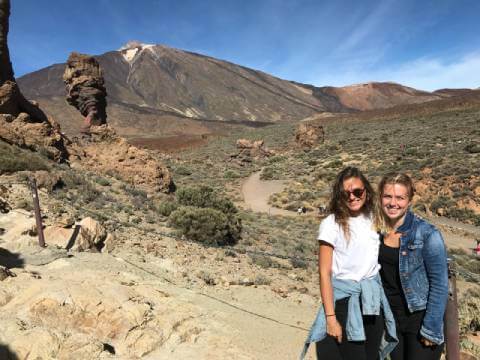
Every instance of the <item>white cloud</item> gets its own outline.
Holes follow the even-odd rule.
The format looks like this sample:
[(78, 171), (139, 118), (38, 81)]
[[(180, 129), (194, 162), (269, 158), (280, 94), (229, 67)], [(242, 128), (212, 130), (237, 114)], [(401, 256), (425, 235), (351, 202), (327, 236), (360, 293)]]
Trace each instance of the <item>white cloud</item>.
[(365, 43), (366, 39), (370, 39), (378, 33), (378, 29), (385, 20), (386, 14), (391, 8), (392, 0), (386, 0), (381, 2), (377, 7), (373, 9), (371, 13), (366, 17), (357, 25), (355, 27), (351, 34), (334, 50), (337, 53), (344, 53), (352, 50)]
[(310, 81), (318, 86), (332, 85), (333, 86), (342, 86), (373, 81), (392, 81), (418, 89), (431, 91), (443, 88), (476, 88), (480, 87), (480, 51), (467, 54), (451, 62), (447, 62), (441, 59), (435, 58), (421, 58), (401, 64), (396, 67), (384, 68), (373, 70), (362, 71), (358, 68), (354, 70), (345, 69), (345, 71), (337, 70), (335, 74), (318, 77)]

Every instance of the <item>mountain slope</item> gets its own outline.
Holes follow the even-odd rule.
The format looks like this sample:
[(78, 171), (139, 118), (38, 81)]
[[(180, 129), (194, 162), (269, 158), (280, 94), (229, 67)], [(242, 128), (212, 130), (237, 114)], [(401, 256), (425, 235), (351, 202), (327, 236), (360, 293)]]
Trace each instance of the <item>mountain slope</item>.
[[(190, 119), (197, 119), (230, 122), (265, 122), (288, 121), (299, 119), (314, 113), (327, 110), (321, 102), (304, 89), (290, 82), (253, 70), (205, 56), (160, 46), (141, 46), (107, 53), (97, 57), (104, 71), (108, 95), (108, 120), (128, 133), (130, 128), (151, 130), (163, 128), (162, 132), (171, 133), (175, 128), (189, 126), (195, 123)], [(74, 109), (67, 110), (68, 106), (64, 101), (65, 92), (62, 80), (64, 64), (57, 64), (27, 75), (19, 79), (20, 86), (29, 98), (39, 100), (49, 114), (53, 114), (66, 130), (76, 127), (67, 123), (80, 121), (80, 115), (73, 116)], [(211, 126), (201, 123), (196, 126), (203, 129)], [(174, 122), (172, 130), (167, 124)], [(163, 125), (154, 120), (159, 118)]]
[[(108, 96), (107, 119), (121, 135), (142, 136), (205, 134), (221, 130), (231, 123), (258, 125), (266, 123), (296, 121), (323, 112), (346, 113), (442, 99), (446, 94), (424, 92), (392, 83), (371, 83), (337, 88), (333, 87), (319, 87), (283, 80), (265, 73), (203, 55), (175, 49), (160, 45), (143, 45), (138, 43), (96, 57), (104, 72)], [(67, 133), (76, 133), (82, 122), (81, 114), (65, 103), (65, 88), (62, 79), (65, 64), (56, 64), (19, 78), (18, 83), (27, 97), (38, 101), (47, 113), (56, 119)]]

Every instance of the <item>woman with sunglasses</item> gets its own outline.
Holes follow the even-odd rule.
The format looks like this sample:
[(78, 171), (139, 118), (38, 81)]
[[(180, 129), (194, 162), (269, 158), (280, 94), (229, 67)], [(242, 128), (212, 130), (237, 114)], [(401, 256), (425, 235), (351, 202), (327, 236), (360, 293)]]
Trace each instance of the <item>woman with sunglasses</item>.
[(415, 215), (410, 208), (414, 192), (413, 180), (407, 175), (402, 173), (392, 173), (383, 177), (379, 184), (379, 214), (376, 218), (377, 226), (382, 231), (379, 259), (381, 266), (380, 272), (385, 292), (395, 318), (399, 344), (390, 355), (392, 360), (439, 360), (442, 352), (444, 339), (443, 332), (443, 319), (448, 297), (448, 281), (446, 249), (441, 233), (432, 225)]
[[(323, 306), (321, 306), (306, 342), (302, 356), (304, 357), (310, 343), (315, 342), (317, 358), (324, 360), (350, 359), (361, 360), (384, 359), (396, 343), (394, 319), (383, 291), (378, 273), (380, 268), (378, 262), (379, 236), (374, 227), (372, 220), (372, 213), (374, 206), (374, 192), (369, 182), (357, 168), (347, 167), (338, 174), (333, 185), (329, 207), (330, 215), (325, 218), (320, 225), (318, 238), (319, 242), (319, 264), (320, 290)], [(382, 336), (386, 327), (388, 345), (379, 352)]]

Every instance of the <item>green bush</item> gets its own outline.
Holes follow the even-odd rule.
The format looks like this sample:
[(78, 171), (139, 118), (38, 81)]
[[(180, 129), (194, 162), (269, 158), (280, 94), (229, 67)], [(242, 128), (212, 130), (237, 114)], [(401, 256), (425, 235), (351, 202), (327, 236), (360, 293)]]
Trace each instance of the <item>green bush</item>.
[(176, 202), (172, 201), (164, 201), (158, 205), (157, 210), (161, 215), (169, 217), (171, 213), (177, 209), (179, 205)]
[(280, 179), (281, 172), (275, 167), (273, 166), (268, 166), (264, 168), (260, 175), (260, 179), (263, 180), (276, 180)]
[(49, 170), (50, 166), (47, 159), (46, 159), (34, 152), (24, 150), (0, 141), (0, 174), (8, 173), (12, 173), (20, 171), (28, 171)]
[(439, 196), (438, 198), (433, 201), (430, 205), (430, 210), (435, 213), (438, 209), (442, 208), (446, 209), (454, 205), (454, 203), (450, 198), (443, 196)]
[(279, 263), (273, 259), (271, 257), (262, 255), (252, 254), (253, 255), (249, 255), (253, 264), (257, 265), (265, 269), (270, 268), (279, 268), (281, 267)]
[(468, 333), (480, 331), (480, 300), (478, 297), (480, 292), (477, 287), (474, 289), (469, 289), (459, 301), (458, 309), (459, 313), (459, 326), (460, 334), (463, 335)]
[(209, 245), (233, 245), (239, 240), (241, 233), (241, 222), (235, 215), (228, 216), (219, 210), (211, 208), (201, 208), (189, 206), (183, 206), (172, 212), (169, 218), (169, 225), (177, 229), (183, 235), (187, 238), (194, 241)]
[(96, 177), (95, 180), (96, 183), (102, 186), (110, 186), (111, 184), (109, 180), (105, 178), (100, 177)]
[(225, 170), (224, 177), (226, 179), (233, 179), (241, 177), (238, 173), (232, 170), (227, 170), (226, 172)]
[(211, 187), (205, 186), (198, 187), (192, 187), (179, 189), (176, 194), (177, 200), (180, 205), (186, 206), (190, 206), (202, 208), (210, 208), (218, 210), (226, 214), (234, 214), (238, 211), (233, 203), (228, 199), (222, 197), (218, 195)]
[(185, 166), (179, 166), (179, 167), (175, 169), (175, 174), (184, 176), (188, 176), (192, 174), (193, 173), (191, 169)]

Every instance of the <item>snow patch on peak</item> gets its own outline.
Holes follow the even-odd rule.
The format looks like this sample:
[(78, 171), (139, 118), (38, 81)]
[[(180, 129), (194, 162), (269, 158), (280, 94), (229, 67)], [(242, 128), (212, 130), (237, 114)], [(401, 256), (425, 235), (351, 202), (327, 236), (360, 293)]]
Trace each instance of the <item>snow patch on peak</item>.
[(149, 44), (141, 43), (137, 41), (130, 41), (128, 42), (117, 51), (120, 51), (127, 62), (132, 62), (135, 57), (137, 54), (145, 49), (150, 49), (156, 45), (152, 44)]
[(149, 44), (138, 42), (140, 41), (133, 40), (131, 41), (129, 41), (118, 50), (118, 51), (122, 51), (131, 49), (136, 48), (142, 48), (155, 46), (153, 44)]
[(128, 62), (132, 61), (136, 54), (137, 54), (138, 50), (138, 48), (133, 48), (135, 49), (127, 49), (122, 51), (122, 54), (126, 61)]

